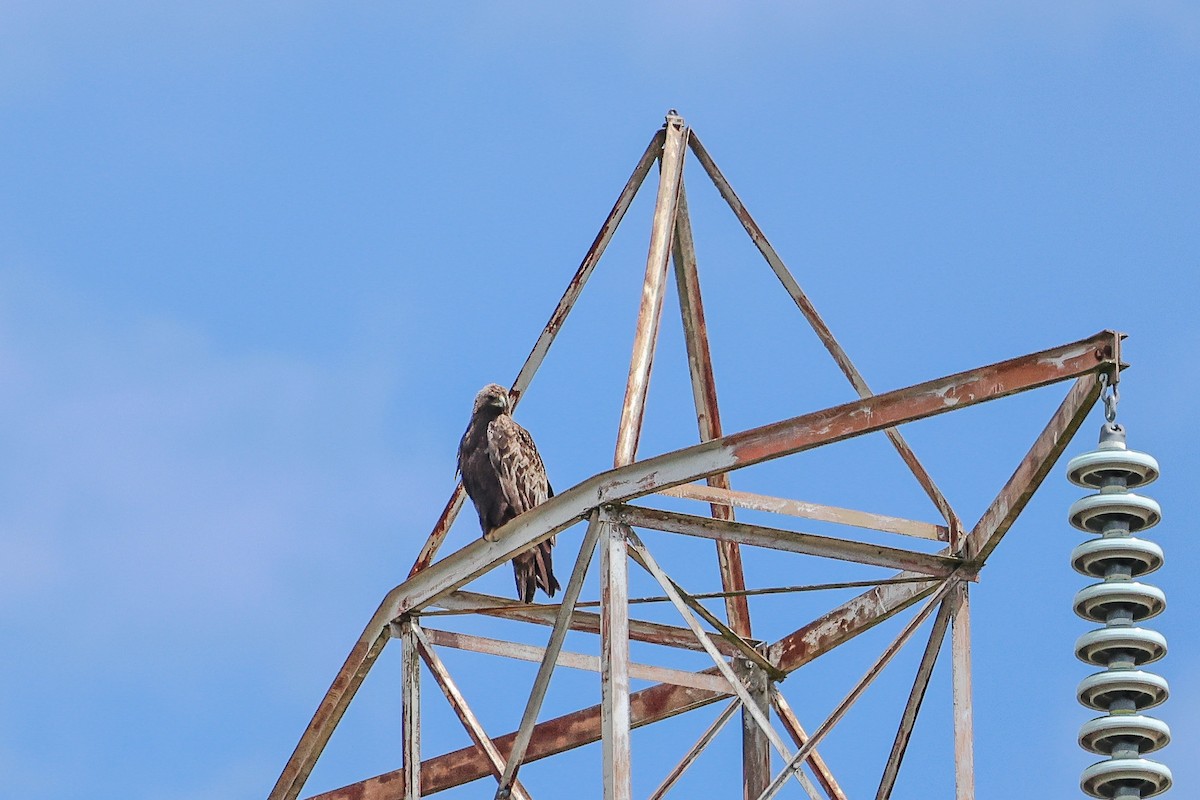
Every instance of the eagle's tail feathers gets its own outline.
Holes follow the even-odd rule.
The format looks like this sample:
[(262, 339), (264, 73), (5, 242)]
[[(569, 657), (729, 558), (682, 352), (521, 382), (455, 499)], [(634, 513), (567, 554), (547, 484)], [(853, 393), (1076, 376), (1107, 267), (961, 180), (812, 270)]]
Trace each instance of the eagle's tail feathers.
[(518, 598), (525, 603), (532, 603), (536, 589), (540, 588), (551, 598), (560, 587), (553, 573), (550, 542), (543, 542), (532, 550), (515, 556), (512, 560)]
[(538, 585), (545, 591), (548, 596), (553, 597), (560, 586), (553, 573), (552, 564), (552, 542), (548, 541), (540, 544), (537, 549), (535, 559), (537, 570)]
[(524, 555), (519, 555), (512, 560), (518, 598), (524, 603), (532, 603), (536, 587), (535, 564), (535, 559)]

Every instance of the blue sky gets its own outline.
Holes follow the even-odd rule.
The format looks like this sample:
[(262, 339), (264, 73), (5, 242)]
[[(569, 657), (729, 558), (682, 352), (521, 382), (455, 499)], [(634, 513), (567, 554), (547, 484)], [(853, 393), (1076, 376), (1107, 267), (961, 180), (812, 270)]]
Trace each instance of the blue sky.
[[(512, 379), (663, 113), (676, 107), (697, 132), (874, 388), (882, 391), (1117, 328), (1129, 333), (1121, 415), (1134, 446), (1160, 458), (1164, 478), (1146, 492), (1164, 505), (1167, 566), (1148, 580), (1165, 589), (1171, 607), (1155, 623), (1172, 647), (1156, 670), (1172, 681), (1174, 697), (1158, 711), (1176, 737), (1159, 758), (1175, 770), (1177, 797), (1200, 790), (1200, 641), (1191, 627), (1198, 549), (1186, 520), (1194, 500), (1200, 240), (1200, 12), (1186, 2), (892, 4), (658, 2), (587, 7), (536, 2), (415, 7), (397, 3), (0, 2), (0, 438), (8, 469), (0, 470), (0, 794), (38, 798), (264, 798), (347, 651), (384, 593), (403, 578), (453, 485), (454, 451), (479, 385)], [(1073, 740), (1089, 713), (1074, 701), (1074, 685), (1091, 670), (1070, 654), (1086, 625), (1069, 611), (1082, 580), (1066, 562), (1080, 535), (1064, 521), (1078, 492), (1056, 469), (990, 563), (974, 593), (978, 794), (1071, 795), (1088, 757)], [(695, 163), (685, 169), (727, 430), (743, 428), (845, 401), (853, 396)], [(560, 489), (610, 465), (654, 195), (642, 192), (517, 415), (536, 437)], [(904, 431), (966, 521), (976, 520), (1064, 394), (1064, 387), (913, 425)], [(734, 477), (736, 487), (929, 520), (936, 514), (883, 440), (873, 437)], [(318, 792), (400, 766), (399, 661), (387, 650), (307, 785)], [(873, 792), (920, 649), (902, 656), (822, 750), (852, 797)], [(680, 335), (669, 299), (641, 450), (648, 455), (695, 441)], [(949, 679), (941, 663), (896, 798), (950, 796)], [(883, 627), (783, 684), (802, 719), (813, 729), (897, 629)], [(513, 729), (531, 670), (450, 653), (446, 659), (494, 735)], [(645, 796), (716, 712), (709, 709), (635, 736), (635, 786)], [(599, 797), (597, 747), (522, 772), (535, 795)], [(716, 588), (708, 547), (651, 538), (647, 542), (690, 589)], [(750, 584), (817, 582), (849, 572), (817, 561), (752, 558)], [(754, 605), (762, 630), (784, 634), (844, 597)], [(680, 794), (728, 788), (738, 742), (729, 730)], [(467, 743), (433, 687), (426, 702), (430, 754)], [(553, 684), (547, 714), (596, 702), (597, 681), (565, 674)], [(1068, 452), (1090, 450), (1101, 417), (1095, 412)], [(507, 568), (481, 579), (480, 590), (509, 594)], [(448, 544), (459, 548), (478, 535), (467, 513)], [(538, 642), (545, 630), (474, 627)], [(483, 782), (445, 797), (487, 794)], [(562, 561), (580, 533), (562, 535)]]

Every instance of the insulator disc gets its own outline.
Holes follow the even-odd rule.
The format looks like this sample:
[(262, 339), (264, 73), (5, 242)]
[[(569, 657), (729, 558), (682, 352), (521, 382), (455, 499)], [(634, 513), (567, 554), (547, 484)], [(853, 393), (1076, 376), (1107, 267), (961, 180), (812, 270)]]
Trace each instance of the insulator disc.
[(1113, 656), (1123, 651), (1129, 653), (1135, 665), (1139, 666), (1159, 660), (1166, 655), (1167, 647), (1165, 637), (1158, 632), (1138, 627), (1122, 627), (1103, 628), (1086, 633), (1078, 639), (1075, 645), (1075, 655), (1082, 661), (1099, 666), (1108, 666)]
[(1097, 449), (1072, 458), (1067, 464), (1067, 477), (1072, 483), (1087, 488), (1100, 488), (1109, 477), (1124, 477), (1128, 488), (1134, 488), (1151, 483), (1159, 477), (1159, 467), (1156, 459), (1145, 453), (1120, 449)]
[(1163, 793), (1172, 786), (1172, 772), (1164, 765), (1147, 759), (1123, 758), (1098, 762), (1085, 769), (1081, 776), (1080, 787), (1085, 793), (1097, 798), (1113, 798), (1118, 788), (1131, 787), (1139, 789), (1141, 798), (1148, 798)]
[(1111, 755), (1115, 746), (1123, 741), (1129, 741), (1135, 744), (1139, 752), (1143, 754), (1153, 752), (1167, 745), (1171, 738), (1170, 730), (1166, 723), (1153, 717), (1137, 714), (1120, 714), (1099, 717), (1089, 721), (1081, 727), (1078, 740), (1080, 746), (1084, 749), (1100, 755)]
[(1157, 543), (1133, 537), (1107, 537), (1083, 542), (1071, 552), (1071, 562), (1074, 569), (1082, 574), (1092, 577), (1101, 578), (1105, 577), (1107, 566), (1119, 564), (1128, 564), (1131, 569), (1131, 577), (1137, 577), (1153, 572), (1162, 566), (1164, 559), (1163, 550)]
[(1090, 585), (1083, 588), (1074, 597), (1074, 612), (1082, 618), (1103, 623), (1107, 621), (1108, 613), (1115, 609), (1127, 609), (1132, 612), (1133, 620), (1139, 622), (1162, 613), (1166, 606), (1166, 600), (1163, 591), (1156, 587), (1133, 581), (1113, 581)]
[(1134, 532), (1152, 527), (1161, 521), (1161, 508), (1157, 502), (1147, 497), (1127, 492), (1114, 492), (1089, 495), (1079, 499), (1069, 509), (1070, 524), (1084, 532), (1101, 533), (1106, 523), (1112, 521), (1123, 521), (1128, 523), (1129, 530)]
[(1158, 675), (1140, 670), (1109, 670), (1088, 676), (1078, 685), (1077, 698), (1081, 704), (1100, 711), (1108, 711), (1114, 702), (1120, 700), (1130, 700), (1139, 711), (1157, 706), (1165, 701), (1169, 695), (1169, 687), (1166, 679)]

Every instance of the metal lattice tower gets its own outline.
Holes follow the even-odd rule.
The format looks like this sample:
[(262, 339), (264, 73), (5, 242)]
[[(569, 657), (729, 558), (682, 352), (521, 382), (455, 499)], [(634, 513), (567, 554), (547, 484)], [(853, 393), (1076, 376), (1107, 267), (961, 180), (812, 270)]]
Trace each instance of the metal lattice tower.
[[(496, 798), (531, 798), (517, 776), (523, 764), (601, 740), (604, 800), (631, 800), (631, 729), (720, 702), (724, 709), (651, 797), (661, 798), (730, 718), (740, 711), (743, 723), (743, 797), (768, 800), (793, 779), (812, 800), (846, 797), (816, 748), (893, 657), (929, 619), (933, 621), (875, 798), (889, 798), (946, 633), (950, 633), (957, 799), (974, 798), (969, 587), (1102, 394), (1102, 380), (1119, 372), (1122, 334), (1107, 330), (1086, 339), (875, 395), (692, 130), (673, 111), (649, 144), (512, 385), (513, 404), (523, 395), (655, 161), (661, 164), (646, 269), (613, 469), (592, 476), (499, 528), (495, 541), (478, 540), (438, 561), (433, 561), (465, 499), (461, 483), (443, 509), (407, 580), (389, 592), (352, 649), (270, 794), (270, 800), (294, 800), (369, 670), (392, 638), (403, 648), (403, 768), (320, 795), (321, 800), (411, 800), (491, 775), (497, 782)], [(684, 157), (689, 148), (860, 398), (856, 401), (731, 434), (722, 431), (683, 177)], [(967, 528), (898, 430), (900, 425), (1060, 382), (1070, 382), (1065, 398), (977, 523)], [(874, 432), (884, 433), (943, 518), (935, 524), (733, 490), (730, 477), (736, 470)], [(849, 561), (891, 570), (859, 594), (773, 642), (754, 640), (741, 546)], [(666, 287), (674, 265), (701, 443), (641, 460), (636, 456)], [(783, 677), (912, 606), (919, 609), (828, 717), (809, 732), (802, 725), (778, 686)], [(523, 716), (505, 736), (488, 736), (437, 652), (447, 646), (539, 662)], [(578, 522), (587, 526), (559, 604), (531, 605), (462, 590), (467, 583)], [(638, 528), (715, 541), (726, 617), (714, 615), (668, 575), (637, 533)], [(474, 746), (430, 758), (421, 754), (420, 683), (422, 660), (469, 734)], [(942, 544), (939, 553), (738, 522), (735, 507), (819, 520)], [(546, 647), (435, 630), (421, 616), (440, 608), (552, 627)], [(554, 669), (567, 664), (595, 668), (600, 674), (601, 704), (539, 722), (538, 716)], [(651, 576), (680, 615), (681, 626), (637, 619), (627, 593), (630, 561)], [(713, 666), (697, 672), (630, 663), (630, 640), (709, 653)], [(598, 615), (576, 607), (592, 559), (600, 562), (601, 598)], [(600, 635), (599, 658), (562, 652), (568, 629)], [(667, 511), (642, 505), (658, 494), (709, 504), (706, 515)], [(658, 682), (646, 689), (630, 691), (631, 672)], [(563, 536), (559, 553), (570, 556)]]

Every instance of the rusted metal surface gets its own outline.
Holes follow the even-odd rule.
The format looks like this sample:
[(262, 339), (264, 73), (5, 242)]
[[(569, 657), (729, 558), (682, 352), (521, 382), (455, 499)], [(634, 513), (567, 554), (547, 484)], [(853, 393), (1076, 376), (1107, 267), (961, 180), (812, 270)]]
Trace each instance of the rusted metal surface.
[(609, 213), (559, 302), (514, 381), (510, 392), (514, 405), (525, 392), (545, 357), (553, 341), (581, 293), (586, 282), (596, 266), (652, 166), (662, 151), (665, 138), (665, 131), (659, 130), (653, 137)]
[[(541, 662), (545, 654), (545, 648), (502, 640), (434, 629), (425, 629), (425, 633), (433, 644), (463, 650), (537, 663)], [(729, 694), (734, 692), (721, 677), (630, 661), (628, 671), (630, 677), (658, 682), (694, 687)], [(556, 666), (601, 673), (601, 659), (597, 656), (561, 651)]]
[(886, 546), (778, 529), (746, 523), (733, 522), (629, 505), (612, 506), (609, 513), (613, 519), (633, 526), (704, 538), (729, 540), (743, 544), (871, 565), (918, 572), (944, 578), (958, 568), (960, 560), (954, 557), (921, 553)]
[[(741, 652), (740, 657), (763, 670), (774, 679), (783, 679), (785, 675), (774, 667), (749, 641), (739, 636), (716, 616), (677, 584), (672, 581), (676, 593), (699, 617), (709, 623), (725, 640), (734, 644)], [(672, 599), (668, 596), (668, 602)]]
[[(803, 291), (698, 138), (693, 135), (690, 140), (691, 148), (718, 189), (797, 306), (860, 397), (867, 397), (873, 394), (864, 379), (807, 296)], [(886, 433), (899, 454), (945, 519), (952, 530), (961, 530), (962, 524), (947, 500), (899, 432), (890, 428)]]
[(563, 593), (563, 599), (525, 708), (519, 728), (497, 789), (497, 799), (501, 800), (513, 783), (526, 752), (533, 729), (548, 687), (556, 660), (564, 642), (573, 605), (578, 599), (586, 573), (604, 526), (599, 522), (598, 514), (593, 513), (570, 577)]
[[(709, 645), (706, 649), (718, 671), (724, 676), (741, 700), (743, 711), (749, 715), (767, 739), (786, 759), (790, 754), (781, 738), (770, 722), (768, 713), (760, 707), (759, 702), (736, 674), (730, 664), (725, 661), (717, 651)], [(698, 619), (679, 593), (674, 584), (657, 563), (643, 543), (627, 528), (628, 548), (640, 556), (638, 562), (660, 585), (667, 594), (687, 625), (704, 645), (708, 643)], [(802, 772), (793, 772), (812, 800), (818, 800), (814, 787)]]
[(602, 523), (603, 531), (601, 546), (601, 679), (602, 779), (604, 800), (632, 800), (632, 774), (630, 744), (630, 707), (628, 613), (628, 559), (624, 529), (610, 523)]
[[(937, 583), (931, 579), (927, 584), (892, 584), (873, 589), (841, 605), (767, 648), (772, 660), (784, 672), (791, 672), (924, 598), (936, 589)], [(524, 757), (527, 763), (600, 740), (600, 707), (596, 705), (537, 724)], [(660, 684), (629, 695), (631, 728), (636, 728), (705, 706), (721, 699), (725, 695), (689, 687)], [(423, 765), (422, 787), (426, 795), (467, 783), (489, 774), (488, 765), (473, 746), (427, 760)], [(316, 796), (312, 800), (403, 800), (403, 770), (396, 770)], [(494, 739), (500, 752), (507, 752), (516, 736), (515, 732)], [(704, 670), (707, 674), (717, 674), (717, 667)]]
[(681, 760), (668, 774), (647, 800), (661, 800), (722, 729), (735, 712), (741, 705), (739, 700), (735, 699), (724, 709), (702, 734), (695, 744)]
[[(1079, 376), (1090, 376), (1115, 369), (1120, 334), (1108, 330), (1082, 341), (936, 379), (885, 394), (730, 435), (594, 476), (500, 528), (497, 543), (478, 540), (422, 571), (387, 594), (321, 702), (270, 796), (271, 800), (294, 799), (333, 730), (386, 641), (389, 622), (408, 610), (423, 607), (589, 514), (597, 505), (623, 501), (719, 473)], [(806, 626), (772, 646), (773, 661), (783, 669), (808, 659), (883, 619), (929, 591), (913, 590), (912, 584), (881, 587), (840, 609), (835, 619), (827, 617)], [(1036, 486), (1038, 469), (1031, 466), (1024, 478), (1017, 476), (967, 540), (968, 552), (985, 553), (1021, 510), (1026, 487)], [(692, 707), (696, 698), (672, 693), (701, 691), (670, 686), (648, 696), (640, 692), (631, 697), (631, 714), (639, 694), (646, 701), (667, 703), (659, 710), (666, 716)], [(563, 718), (567, 725), (590, 725), (587, 710)], [(1087, 380), (1079, 382), (1085, 404), (1094, 384)], [(1063, 449), (1069, 430), (1065, 429), (1052, 451)]]
[(952, 602), (948, 598), (943, 600), (934, 621), (928, 641), (917, 671), (915, 679), (899, 724), (896, 736), (882, 775), (875, 800), (889, 800), (896, 780), (939, 653), (949, 624)]
[[(527, 605), (513, 600), (457, 590), (439, 599), (438, 606), (449, 609), (471, 609), (474, 613), (542, 625), (553, 625), (560, 605)], [(698, 651), (703, 649), (688, 629), (660, 623), (630, 619), (629, 624), (629, 636), (631, 640)], [(600, 630), (600, 615), (579, 611), (573, 611), (569, 625), (571, 630), (598, 634)], [(716, 635), (710, 634), (710, 640), (725, 655), (736, 655), (740, 649)]]
[(686, 142), (689, 131), (680, 117), (669, 115), (666, 124), (666, 137), (662, 151), (660, 179), (653, 218), (648, 256), (628, 378), (619, 427), (614, 462), (616, 467), (635, 461), (640, 436), (662, 307), (672, 238), (674, 230), (678, 191), (681, 184)]
[[(816, 743), (831, 729), (953, 583), (954, 599), (942, 602), (880, 789), (881, 797), (889, 794), (902, 754), (946, 628), (953, 625), (956, 752), (959, 798), (972, 796), (970, 721), (958, 712), (970, 699), (969, 609), (965, 587), (1020, 513), (1099, 395), (1098, 373), (1114, 373), (1120, 359), (1120, 335), (1107, 331), (1086, 340), (876, 396), (701, 144), (673, 111), (641, 158), (509, 390), (514, 404), (523, 396), (656, 158), (661, 166), (643, 291), (612, 471), (594, 476), (499, 530), (496, 542), (476, 542), (438, 563), (432, 563), (465, 500), (461, 485), (457, 486), (416, 560), (409, 578), (385, 597), (326, 694), (271, 794), (272, 800), (293, 800), (391, 631), (403, 641), (404, 769), (325, 794), (349, 800), (414, 798), (492, 773), (499, 782), (498, 796), (528, 797), (515, 778), (520, 764), (604, 737), (605, 798), (629, 798), (629, 730), (735, 694), (743, 711), (745, 796), (769, 798), (792, 772), (813, 799), (817, 791), (800, 768), (786, 770), (770, 782), (770, 745), (794, 766), (808, 762), (833, 800), (842, 794), (815, 752)], [(861, 400), (727, 436), (722, 430), (682, 172), (688, 141), (708, 174)], [(973, 531), (965, 537), (959, 519), (896, 426), (1069, 378), (1079, 378), (1070, 394)], [(876, 431), (884, 432), (947, 522), (945, 526), (733, 492), (728, 481), (732, 470)], [(749, 639), (750, 620), (739, 547), (742, 542), (904, 569), (894, 580), (925, 582), (878, 585), (759, 652)], [(547, 648), (434, 631), (433, 639), (483, 652), (541, 661), (519, 730), (493, 741), (484, 733), (415, 617), (438, 602), (510, 618), (553, 625)], [(932, 593), (934, 597), (810, 739), (777, 691), (776, 708), (800, 749), (793, 757), (771, 724), (766, 703), (772, 677), (781, 677)], [(671, 257), (674, 263), (701, 444), (635, 463)], [(454, 591), (470, 580), (575, 523), (592, 520), (561, 605), (538, 608)], [(642, 524), (715, 539), (729, 624), (725, 624), (669, 579), (624, 523)], [(736, 523), (733, 508), (773, 504), (769, 510), (951, 543), (947, 551), (931, 555)], [(420, 762), (418, 655), (426, 663), (475, 743), (471, 748)], [(624, 536), (628, 536), (637, 554), (684, 618), (686, 629), (629, 620)], [(601, 670), (603, 703), (536, 725), (536, 720), (553, 669), (561, 664)], [(629, 639), (687, 646), (707, 652), (715, 665), (697, 674), (629, 663)], [(713, 519), (615, 506), (656, 491), (709, 501)], [(583, 576), (600, 532), (606, 532), (601, 615), (587, 614), (576, 608)], [(601, 633), (600, 658), (562, 652), (563, 638), (568, 628)], [(629, 676), (676, 681), (630, 694)], [(940, 585), (919, 575), (922, 571), (951, 578)], [(719, 637), (702, 629), (697, 614), (717, 628)], [(671, 487), (706, 479), (709, 487)], [(600, 520), (620, 519), (622, 528)]]
[(294, 800), (299, 794), (320, 755), (354, 695), (388, 640), (387, 626), (376, 627), (373, 620), (349, 654), (301, 737), (269, 796), (269, 800)]
[(409, 579), (390, 593), (384, 604), (390, 618), (422, 607), (583, 518), (598, 505), (629, 500), (665, 488), (936, 415), (1109, 368), (1118, 333), (1104, 332), (1085, 340), (918, 384), (913, 386), (725, 436), (595, 475), (497, 529), (495, 543), (479, 539)]
[(1092, 373), (1078, 379), (1060, 406), (996, 498), (964, 541), (962, 552), (967, 559), (981, 566), (1016, 520), (1065, 449), (1099, 397), (1102, 389), (1098, 374)]
[[(419, 625), (414, 624), (411, 629), (415, 635), (417, 646), (432, 675), (476, 746), (487, 758), (493, 774), (499, 781), (504, 767), (504, 759), (459, 690), (426, 634)], [(519, 780), (514, 782), (512, 793), (514, 800), (531, 800), (527, 791)]]
[[(791, 672), (863, 632), (886, 620), (932, 593), (937, 587), (937, 581), (931, 578), (929, 583), (912, 583), (890, 584), (870, 590), (846, 602), (776, 642), (767, 649), (768, 656), (777, 667), (786, 672)], [(901, 573), (896, 577), (923, 577), (908, 573)]]
[(804, 760), (853, 705), (939, 604), (943, 597), (962, 582), (951, 580), (943, 583), (934, 594), (932, 598), (897, 635), (863, 677), (813, 733), (757, 800), (769, 800), (777, 794), (787, 780), (789, 774), (795, 774)]
[(952, 599), (952, 618), (951, 629), (952, 651), (952, 684), (954, 719), (955, 783), (957, 800), (974, 800), (974, 752), (969, 595), (967, 585), (963, 583), (956, 587)]
[[(723, 432), (699, 279), (697, 261), (687, 202), (685, 185), (681, 182), (676, 216), (673, 259), (695, 408), (701, 442), (721, 437)], [(739, 592), (745, 589), (744, 572), (739, 544), (719, 540), (716, 544), (722, 586), (726, 592)], [(748, 599), (735, 593), (724, 599), (730, 628), (740, 636), (749, 637), (752, 633)], [(735, 517), (732, 507), (726, 504), (712, 504), (711, 513), (714, 518), (733, 521)], [(731, 488), (727, 473), (719, 473), (707, 479), (709, 485), (723, 491)]]
[[(743, 707), (742, 722), (743, 800), (754, 800), (769, 784), (771, 777), (771, 749), (769, 740), (750, 713)], [(769, 681), (764, 670), (752, 663), (740, 662), (739, 668), (749, 694), (755, 700), (761, 715), (769, 719)]]
[[(551, 756), (579, 746), (599, 741), (601, 737), (600, 705), (593, 706), (537, 724), (525, 756), (526, 763)], [(630, 721), (633, 729), (705, 706), (728, 696), (689, 687), (661, 684), (630, 694)], [(475, 747), (471, 746), (426, 761), (422, 766), (422, 792), (427, 795), (465, 784), (489, 775), (488, 764)], [(403, 787), (404, 778), (402, 768), (315, 796), (311, 800), (404, 800)], [(502, 754), (511, 748), (516, 733), (511, 733), (493, 739)], [(715, 667), (705, 671), (715, 675)]]
[(401, 629), (403, 648), (402, 671), (402, 724), (403, 756), (405, 768), (405, 792), (407, 800), (419, 800), (421, 795), (420, 784), (421, 740), (420, 685), (420, 662), (412, 618), (407, 618), (401, 622)]
[(949, 540), (949, 532), (946, 526), (873, 513), (795, 500), (707, 486), (685, 484), (661, 490), (658, 494), (710, 503), (717, 507), (732, 506), (846, 525), (866, 529), (900, 534), (912, 537), (945, 542)]
[[(510, 388), (510, 396), (513, 409), (518, 404), (546, 356), (549, 349), (637, 193), (650, 169), (662, 150), (665, 132), (660, 130), (653, 137), (620, 194), (538, 338)], [(443, 543), (464, 502), (465, 492), (460, 481), (409, 572), (410, 576), (429, 566)]]
[[(806, 745), (809, 737), (796, 715), (776, 685), (770, 686), (770, 700), (781, 722), (798, 748)], [(810, 752), (808, 761), (818, 782), (830, 800), (848, 800), (825, 761), (814, 747)]]
[(462, 507), (466, 497), (465, 490), (460, 480), (456, 485), (448, 501), (420, 552), (409, 573), (410, 577), (429, 566), (449, 532)]

